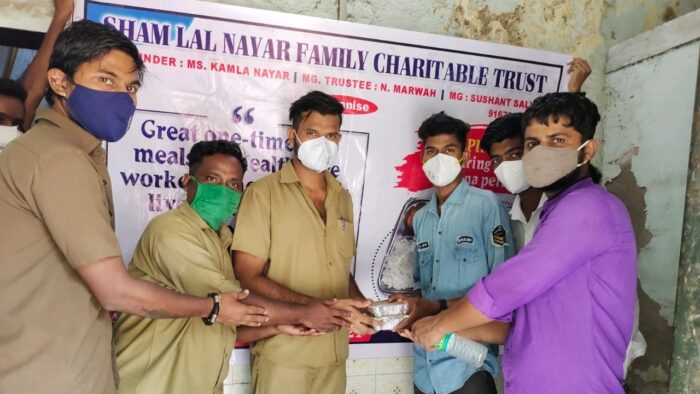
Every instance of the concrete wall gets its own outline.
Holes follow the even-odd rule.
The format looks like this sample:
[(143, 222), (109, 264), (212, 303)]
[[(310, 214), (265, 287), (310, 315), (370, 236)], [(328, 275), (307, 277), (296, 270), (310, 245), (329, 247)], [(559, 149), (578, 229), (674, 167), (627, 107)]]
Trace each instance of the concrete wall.
[(639, 391), (651, 393), (663, 392), (668, 385), (673, 338), (673, 328), (688, 171), (688, 166), (700, 54), (700, 11), (695, 11), (645, 34), (613, 47), (609, 53), (605, 93), (606, 107), (602, 124), (605, 130), (605, 138), (602, 145), (604, 180), (608, 189), (624, 201), (630, 211), (636, 231), (639, 251), (639, 272), (640, 328), (648, 343), (647, 355), (636, 362), (628, 378)]
[[(678, 216), (669, 217), (668, 212), (681, 209), (684, 178), (681, 162), (667, 159), (688, 159), (687, 151), (673, 134), (687, 123), (673, 114), (694, 101), (682, 102), (681, 97), (688, 98), (694, 84), (676, 77), (688, 73), (697, 54), (695, 49), (683, 47), (662, 56), (616, 66), (606, 75), (609, 48), (700, 7), (700, 0), (424, 0), (220, 0), (218, 2), (369, 24), (469, 38), (561, 52), (588, 58), (594, 71), (584, 87), (590, 98), (597, 102), (606, 116), (598, 137), (604, 141), (602, 152), (597, 159), (612, 190), (624, 198), (634, 217), (640, 248), (640, 285), (641, 327), (649, 343), (648, 356), (634, 365), (635, 391), (642, 392), (645, 381), (659, 389), (668, 379), (668, 359), (671, 347), (674, 299), (678, 264), (678, 246), (682, 221)], [(51, 17), (53, 0), (5, 0), (0, 5), (0, 26), (39, 31), (45, 30)], [(364, 384), (358, 393), (368, 393), (367, 385), (393, 388), (395, 392), (404, 392), (410, 372), (410, 362), (399, 360), (389, 374), (380, 374), (377, 366), (385, 363), (360, 363), (353, 366), (352, 374), (361, 378), (348, 380)], [(662, 72), (675, 78), (672, 94), (659, 96), (658, 89), (667, 87), (650, 76)], [(660, 116), (643, 121), (630, 115), (625, 109), (641, 107)], [(230, 382), (245, 391), (245, 372), (232, 373)], [(635, 68), (634, 76), (628, 75), (622, 68)], [(604, 92), (606, 82), (611, 87)], [(398, 375), (385, 378), (379, 375)]]
[(40, 0), (36, 1), (30, 0), (11, 0), (0, 3), (0, 27), (16, 29), (42, 32), (46, 31), (53, 15), (53, 0)]
[(674, 347), (671, 370), (671, 393), (695, 393), (700, 392), (700, 243), (700, 239), (697, 235), (700, 231), (700, 179), (697, 175), (700, 171), (700, 70), (699, 68), (694, 115), (694, 123), (691, 141), (684, 224), (677, 297), (676, 303), (674, 337)]

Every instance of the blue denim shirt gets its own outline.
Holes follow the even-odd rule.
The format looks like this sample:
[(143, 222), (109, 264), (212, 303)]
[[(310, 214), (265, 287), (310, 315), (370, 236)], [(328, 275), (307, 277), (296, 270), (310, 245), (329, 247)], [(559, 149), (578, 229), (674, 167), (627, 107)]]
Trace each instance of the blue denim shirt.
[[(423, 298), (432, 300), (462, 298), (478, 280), (487, 275), (499, 264), (515, 254), (509, 215), (492, 192), (472, 187), (463, 180), (442, 205), (440, 216), (437, 212), (437, 200), (435, 194), (429, 203), (417, 212), (413, 220), (416, 237), (417, 256), (414, 271), (414, 280), (419, 283)], [(425, 393), (447, 394), (461, 388), (471, 375), (477, 371), (472, 365), (452, 357), (441, 351), (428, 352), (418, 346), (414, 346), (414, 381), (417, 387)], [(498, 346), (489, 346), (489, 351), (484, 365), (479, 368), (496, 376), (499, 368), (497, 360)]]

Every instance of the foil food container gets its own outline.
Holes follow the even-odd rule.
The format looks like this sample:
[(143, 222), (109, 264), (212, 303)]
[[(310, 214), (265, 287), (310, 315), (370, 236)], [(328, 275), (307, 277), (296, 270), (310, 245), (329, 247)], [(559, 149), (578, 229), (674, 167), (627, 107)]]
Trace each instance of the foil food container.
[(378, 318), (381, 317), (408, 315), (409, 313), (409, 304), (404, 302), (396, 302), (390, 303), (387, 300), (374, 302), (367, 308), (371, 315)]
[(375, 330), (381, 331), (382, 330), (392, 330), (408, 317), (408, 315), (395, 315), (391, 316), (387, 316), (379, 317), (374, 318), (381, 323), (373, 326)]

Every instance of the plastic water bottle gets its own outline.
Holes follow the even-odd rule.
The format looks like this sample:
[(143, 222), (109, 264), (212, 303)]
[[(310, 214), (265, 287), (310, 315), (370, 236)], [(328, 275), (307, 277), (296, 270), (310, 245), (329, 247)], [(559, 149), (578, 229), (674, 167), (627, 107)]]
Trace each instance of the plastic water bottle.
[(460, 336), (451, 333), (447, 333), (435, 346), (439, 350), (444, 351), (456, 358), (469, 363), (478, 368), (482, 366), (485, 360), (488, 350), (486, 346), (482, 344)]

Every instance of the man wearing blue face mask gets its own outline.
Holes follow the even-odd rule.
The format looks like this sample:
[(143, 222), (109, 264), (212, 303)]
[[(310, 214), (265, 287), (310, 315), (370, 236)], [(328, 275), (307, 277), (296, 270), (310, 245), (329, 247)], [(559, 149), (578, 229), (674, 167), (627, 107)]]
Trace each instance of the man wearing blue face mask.
[(118, 311), (154, 318), (194, 317), (229, 326), (244, 324), (256, 326), (268, 320), (265, 308), (244, 305), (238, 301), (246, 293), (233, 291), (212, 296), (179, 294), (143, 280), (132, 278), (126, 271), (113, 227), (114, 220), (111, 187), (102, 141), (117, 141), (125, 134), (135, 109), (136, 95), (144, 68), (136, 46), (117, 30), (89, 21), (74, 23), (59, 36), (49, 62), (47, 96), (52, 108), (40, 112), (34, 127), (8, 145), (0, 156), (0, 223), (13, 223), (0, 227), (0, 358), (0, 392), (15, 393), (59, 392), (77, 394), (114, 393), (116, 389), (112, 361), (111, 323), (107, 310)]
[[(226, 223), (237, 211), (243, 185), (242, 181), (247, 165), (239, 146), (231, 141), (202, 141), (194, 145), (188, 155), (189, 173), (182, 179), (187, 195), (186, 202), (176, 209), (159, 215), (151, 221), (140, 239), (128, 269), (131, 275), (181, 293), (206, 295), (242, 291), (234, 275), (230, 251), (232, 233)], [(120, 381), (119, 394), (152, 393), (186, 394), (193, 393), (221, 393), (228, 368), (230, 355), (236, 340), (247, 342), (263, 339), (277, 334), (292, 335), (318, 335), (317, 331), (300, 327), (314, 312), (308, 307), (271, 301), (245, 291), (241, 296), (242, 303), (264, 306), (270, 318), (264, 327), (239, 327), (238, 329), (204, 323), (198, 317), (167, 320), (156, 320), (123, 313), (119, 315), (115, 328), (115, 347)]]

